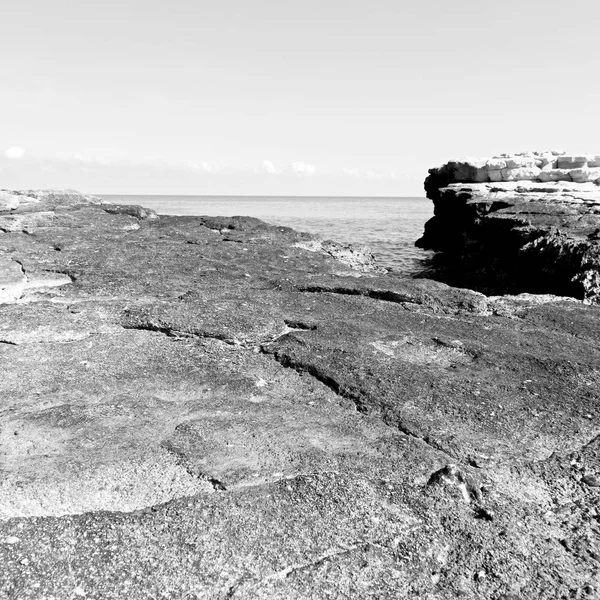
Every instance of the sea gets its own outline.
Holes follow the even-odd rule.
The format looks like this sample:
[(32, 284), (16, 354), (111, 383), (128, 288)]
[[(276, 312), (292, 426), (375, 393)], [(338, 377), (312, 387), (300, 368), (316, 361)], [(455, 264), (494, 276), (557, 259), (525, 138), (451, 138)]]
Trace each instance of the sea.
[(423, 197), (311, 197), (239, 196), (99, 195), (112, 203), (140, 205), (155, 210), (158, 214), (179, 215), (231, 216), (241, 215), (255, 217), (271, 224), (288, 226), (297, 230), (315, 234), (324, 239), (361, 246), (367, 246), (375, 256), (378, 264), (392, 271), (408, 274), (414, 274), (422, 270), (434, 253), (416, 248), (413, 243), (422, 235), (425, 222), (433, 215), (433, 206), (430, 200)]

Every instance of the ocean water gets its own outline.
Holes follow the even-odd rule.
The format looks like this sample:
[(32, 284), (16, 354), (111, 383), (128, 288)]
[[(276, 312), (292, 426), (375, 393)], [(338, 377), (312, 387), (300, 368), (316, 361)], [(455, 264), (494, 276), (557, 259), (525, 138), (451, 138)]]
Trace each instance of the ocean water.
[(100, 196), (114, 203), (135, 204), (153, 209), (160, 214), (186, 215), (233, 216), (239, 215), (256, 217), (272, 224), (288, 226), (300, 231), (306, 231), (327, 239), (369, 247), (381, 265), (391, 270), (406, 273), (415, 273), (421, 270), (433, 253), (415, 248), (414, 242), (422, 235), (424, 224), (433, 214), (433, 204), (424, 197), (400, 197), (394, 198), (372, 197), (309, 197), (199, 196), (102, 195)]

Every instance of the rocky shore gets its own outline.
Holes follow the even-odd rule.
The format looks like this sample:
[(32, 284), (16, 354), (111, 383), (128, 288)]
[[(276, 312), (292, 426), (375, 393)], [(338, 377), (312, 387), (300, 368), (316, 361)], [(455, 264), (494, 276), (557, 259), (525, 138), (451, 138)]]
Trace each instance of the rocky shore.
[[(584, 255), (578, 268), (562, 267), (555, 289), (536, 284), (529, 292), (576, 290), (580, 299), (534, 294), (492, 296), (426, 279), (410, 279), (382, 272), (367, 253), (249, 218), (165, 217), (139, 207), (114, 205), (74, 192), (0, 192), (0, 598), (182, 598), (476, 598), (514, 600), (521, 598), (597, 598), (600, 587), (600, 317), (594, 278), (596, 200), (562, 189), (558, 204), (547, 193), (492, 191), (492, 182), (469, 182), (461, 172), (484, 168), (463, 163), (432, 171), (426, 186), (437, 207), (421, 244), (465, 257), (468, 253), (456, 241), (482, 227), (506, 232), (505, 248), (521, 256), (523, 229), (540, 257), (556, 240), (567, 239), (560, 252)], [(540, 182), (504, 183), (532, 188)], [(559, 276), (556, 271), (539, 278), (545, 282)], [(505, 264), (505, 281), (515, 274)]]
[(426, 275), (452, 284), (479, 290), (490, 294), (529, 292), (571, 296), (593, 303), (600, 303), (600, 156), (573, 156), (539, 153), (532, 153), (514, 156), (503, 155), (492, 159), (469, 159), (449, 162), (439, 168), (431, 169), (425, 184), (427, 195), (435, 204), (434, 217), (427, 223), (424, 235), (417, 243), (419, 247), (439, 251), (435, 266)]

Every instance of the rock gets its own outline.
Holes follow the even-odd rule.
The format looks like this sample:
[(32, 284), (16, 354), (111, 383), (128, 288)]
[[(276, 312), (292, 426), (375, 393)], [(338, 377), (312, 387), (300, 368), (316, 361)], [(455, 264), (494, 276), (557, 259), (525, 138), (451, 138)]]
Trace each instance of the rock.
[(486, 161), (485, 166), (486, 170), (491, 171), (500, 171), (507, 168), (507, 162), (503, 159), (498, 158), (494, 159), (490, 159)]
[(20, 298), (24, 292), (27, 279), (23, 271), (21, 264), (7, 257), (0, 255), (0, 304), (9, 302), (13, 302)]
[(582, 478), (582, 482), (587, 485), (591, 487), (600, 487), (600, 480), (596, 477), (592, 475), (587, 475)]
[(0, 541), (7, 544), (16, 544), (20, 542), (20, 538), (19, 538), (15, 536), (9, 536), (5, 538)]
[(82, 194), (78, 191), (66, 189), (67, 190), (0, 190), (0, 213), (4, 211), (10, 211), (18, 209), (27, 210), (42, 202), (48, 209), (59, 205), (67, 206), (79, 204), (100, 204), (104, 202), (99, 197)]
[[(93, 596), (120, 598), (296, 598), (495, 597), (512, 593), (524, 598), (565, 597), (588, 584), (597, 560), (581, 545), (593, 535), (595, 491), (581, 482), (583, 474), (595, 472), (600, 450), (599, 428), (600, 307), (562, 298), (530, 294), (496, 297), (430, 280), (383, 272), (366, 252), (244, 217), (152, 217), (136, 207), (119, 207), (38, 193), (39, 199), (3, 216), (32, 215), (28, 228), (0, 232), (0, 281), (8, 300), (0, 306), (0, 397), (2, 401), (0, 508), (0, 541), (18, 537), (19, 543), (0, 543), (0, 586), (4, 596), (18, 598)], [(566, 199), (552, 217), (571, 218), (591, 202), (588, 191), (532, 182), (509, 182), (498, 195), (521, 196), (533, 185), (540, 200), (529, 208), (547, 211), (549, 193)], [(558, 504), (571, 507), (565, 514), (553, 512)], [(573, 553), (557, 540), (568, 540)]]
[(571, 181), (571, 171), (567, 169), (550, 169), (548, 170), (542, 170), (538, 177), (539, 181), (543, 182), (558, 181)]
[(571, 178), (573, 182), (580, 183), (595, 182), (600, 179), (600, 168), (589, 169), (591, 168), (576, 168), (569, 172)]
[(511, 181), (534, 180), (538, 179), (541, 173), (540, 169), (534, 165), (530, 165), (532, 166), (510, 167), (502, 170), (502, 181)]
[(600, 155), (588, 155), (586, 158), (587, 166), (590, 168), (599, 168), (600, 166)]
[(503, 171), (501, 170), (489, 170), (488, 173), (489, 180), (492, 182), (499, 182), (503, 180)]
[(509, 169), (536, 169), (536, 157), (532, 156), (513, 156), (505, 159), (506, 167)]
[(155, 211), (144, 207), (132, 205), (121, 205), (104, 203), (102, 209), (110, 214), (124, 214), (133, 216), (139, 219), (156, 219), (158, 216)]
[[(427, 275), (455, 285), (465, 286), (491, 294), (545, 293), (575, 297), (590, 302), (600, 302), (600, 244), (594, 232), (600, 227), (600, 187), (595, 183), (600, 173), (596, 168), (576, 167), (588, 159), (580, 156), (559, 156), (559, 169), (536, 171), (523, 167), (502, 170), (503, 178), (516, 180), (481, 184), (474, 183), (467, 177), (468, 167), (463, 165), (459, 172), (452, 162), (430, 171), (424, 187), (435, 206), (434, 216), (426, 225), (423, 237), (417, 242), (418, 246), (440, 252)], [(517, 159), (501, 158), (508, 164), (518, 164), (528, 157), (517, 157)]]
[(587, 156), (560, 156), (557, 160), (557, 167), (560, 169), (579, 169), (583, 167), (587, 164)]
[(17, 195), (12, 193), (5, 190), (0, 190), (0, 212), (10, 211), (18, 207), (20, 202), (20, 197)]
[(0, 216), (0, 231), (7, 232), (22, 232), (35, 227), (47, 227), (52, 226), (55, 217), (55, 213), (51, 211), (42, 211), (40, 212), (34, 212), (18, 214), (13, 214), (6, 216)]

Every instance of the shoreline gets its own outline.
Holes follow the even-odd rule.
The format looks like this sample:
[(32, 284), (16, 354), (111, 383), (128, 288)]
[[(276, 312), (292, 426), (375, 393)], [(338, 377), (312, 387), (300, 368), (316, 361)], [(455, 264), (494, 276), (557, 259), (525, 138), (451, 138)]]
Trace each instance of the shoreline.
[(246, 217), (164, 217), (138, 206), (104, 204), (71, 191), (0, 198), (16, 205), (0, 214), (0, 277), (4, 303), (0, 305), (0, 358), (6, 367), (0, 386), (5, 417), (0, 444), (5, 461), (0, 489), (0, 589), (20, 599), (69, 596), (144, 598), (169, 591), (172, 597), (300, 597), (389, 596), (544, 597), (549, 586), (562, 595), (593, 587), (600, 569), (596, 553), (599, 508), (600, 406), (598, 391), (600, 308), (567, 298), (530, 295), (492, 297), (433, 281), (380, 272), (371, 257), (351, 248)]

